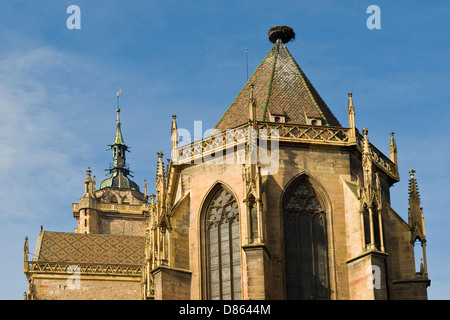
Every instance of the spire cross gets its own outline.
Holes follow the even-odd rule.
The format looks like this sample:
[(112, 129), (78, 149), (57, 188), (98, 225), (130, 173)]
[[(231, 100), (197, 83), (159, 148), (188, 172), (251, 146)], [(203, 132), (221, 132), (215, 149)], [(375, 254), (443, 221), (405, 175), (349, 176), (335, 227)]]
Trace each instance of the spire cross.
[(413, 178), (414, 180), (414, 176), (415, 170), (411, 169), (409, 172), (412, 180)]

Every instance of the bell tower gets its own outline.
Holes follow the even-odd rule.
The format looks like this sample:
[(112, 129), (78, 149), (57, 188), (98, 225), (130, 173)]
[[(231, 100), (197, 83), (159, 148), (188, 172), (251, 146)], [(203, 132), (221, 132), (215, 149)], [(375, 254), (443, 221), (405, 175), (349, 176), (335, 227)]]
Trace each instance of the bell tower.
[(78, 226), (75, 232), (83, 233), (123, 234), (132, 235), (145, 235), (146, 221), (150, 204), (147, 203), (146, 184), (144, 188), (145, 195), (141, 193), (138, 184), (131, 180), (131, 172), (126, 161), (126, 153), (129, 152), (129, 146), (125, 145), (121, 127), (119, 100), (120, 90), (117, 94), (116, 123), (116, 128), (114, 142), (110, 145), (108, 150), (112, 150), (113, 161), (109, 169), (106, 170), (110, 176), (102, 181), (97, 190), (95, 184), (95, 178), (92, 180), (90, 167), (87, 171), (87, 176), (85, 180), (85, 193), (78, 203), (73, 205), (73, 212), (74, 216), (78, 221)]

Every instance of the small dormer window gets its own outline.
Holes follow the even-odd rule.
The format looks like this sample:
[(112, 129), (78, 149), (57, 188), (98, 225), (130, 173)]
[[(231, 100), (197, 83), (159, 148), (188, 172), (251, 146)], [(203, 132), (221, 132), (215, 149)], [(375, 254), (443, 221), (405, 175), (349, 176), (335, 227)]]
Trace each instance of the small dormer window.
[(281, 123), (285, 123), (285, 116), (283, 115), (275, 115), (269, 114), (270, 118), (269, 118), (271, 122)]
[(305, 116), (306, 120), (306, 124), (308, 125), (317, 126), (322, 126), (322, 119), (320, 118), (311, 118), (307, 116)]

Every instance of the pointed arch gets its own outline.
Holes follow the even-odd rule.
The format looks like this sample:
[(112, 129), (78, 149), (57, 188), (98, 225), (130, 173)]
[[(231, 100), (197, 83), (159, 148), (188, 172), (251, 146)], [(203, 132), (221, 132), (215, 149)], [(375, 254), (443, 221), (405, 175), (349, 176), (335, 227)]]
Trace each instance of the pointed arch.
[(331, 210), (331, 206), (326, 192), (316, 180), (306, 173), (302, 173), (294, 177), (286, 186), (281, 198), (282, 225), (284, 244), (284, 263), (286, 299), (330, 299), (330, 286), (329, 253), (328, 246), (330, 235), (329, 229)]
[(126, 195), (122, 198), (121, 203), (124, 204), (130, 204), (130, 200), (129, 199)]
[(118, 204), (116, 203), (118, 203), (118, 199), (117, 199), (116, 195), (111, 195), (110, 199), (110, 203)]
[(202, 272), (202, 288), (204, 299), (225, 300), (234, 300), (241, 299), (241, 252), (240, 229), (240, 211), (237, 198), (230, 188), (223, 183), (217, 182), (209, 191), (202, 205), (200, 220)]

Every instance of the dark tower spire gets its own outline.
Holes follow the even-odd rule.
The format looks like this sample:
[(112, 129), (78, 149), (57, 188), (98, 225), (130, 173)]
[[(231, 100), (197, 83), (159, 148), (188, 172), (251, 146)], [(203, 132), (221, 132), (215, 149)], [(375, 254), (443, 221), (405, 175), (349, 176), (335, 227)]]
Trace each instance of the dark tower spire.
[(139, 191), (139, 188), (137, 184), (129, 179), (128, 176), (132, 177), (131, 172), (128, 167), (126, 163), (126, 153), (130, 147), (124, 143), (123, 134), (122, 136), (120, 117), (119, 99), (119, 95), (121, 92), (120, 90), (117, 94), (117, 102), (118, 100), (116, 111), (117, 115), (116, 124), (116, 131), (114, 143), (108, 147), (111, 147), (107, 150), (113, 150), (113, 164), (111, 168), (107, 169), (111, 177), (102, 181), (100, 185), (100, 189), (108, 187), (131, 189)]

